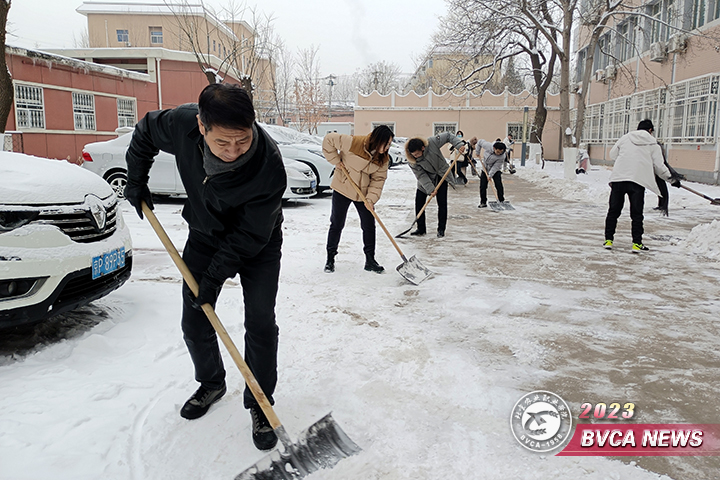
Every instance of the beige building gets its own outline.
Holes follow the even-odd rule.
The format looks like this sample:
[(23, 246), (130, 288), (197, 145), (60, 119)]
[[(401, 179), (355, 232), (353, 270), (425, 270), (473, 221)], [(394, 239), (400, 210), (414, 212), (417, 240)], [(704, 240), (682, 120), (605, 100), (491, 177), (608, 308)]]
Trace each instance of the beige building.
[[(720, 75), (720, 54), (718, 50), (720, 31), (720, 0), (658, 0), (647, 2), (633, 0), (642, 15), (621, 16), (611, 20), (595, 52), (591, 83), (588, 90), (586, 120), (582, 141), (589, 143), (591, 161), (609, 162), (609, 151), (620, 136), (636, 128), (641, 119), (650, 118), (656, 126), (655, 136), (667, 146), (669, 163), (690, 179), (710, 183), (720, 183), (720, 130), (717, 125)], [(579, 83), (587, 53), (587, 26), (578, 34), (576, 79)]]
[[(504, 137), (509, 133), (513, 133), (517, 143), (514, 152), (514, 157), (519, 159), (525, 111), (526, 106), (528, 110), (528, 128), (531, 123), (536, 102), (536, 98), (526, 91), (516, 95), (506, 91), (498, 96), (486, 91), (481, 97), (470, 93), (458, 95), (448, 92), (441, 95), (435, 94), (432, 89), (422, 96), (412, 92), (402, 96), (394, 92), (384, 96), (375, 91), (369, 95), (359, 95), (355, 109), (355, 134), (367, 134), (378, 125), (383, 124), (387, 125), (400, 137), (427, 137), (447, 131), (454, 132), (462, 130), (466, 139), (474, 136), (490, 141)], [(559, 127), (559, 96), (548, 96), (547, 101), (548, 115), (543, 137), (544, 157), (548, 159), (560, 159), (561, 133)]]
[[(95, 51), (121, 48), (123, 52), (130, 48), (134, 49), (161, 48), (166, 50), (191, 52), (203, 59), (206, 64), (221, 71), (234, 68), (233, 77), (240, 78), (245, 75), (250, 77), (255, 86), (254, 98), (261, 120), (274, 119), (271, 97), (272, 62), (257, 44), (256, 33), (247, 22), (236, 18), (220, 19), (201, 4), (178, 3), (85, 2), (76, 10), (87, 17), (88, 27), (88, 46)], [(127, 54), (125, 60), (118, 59), (121, 68), (134, 69), (132, 62), (128, 62)], [(105, 64), (112, 57), (111, 53), (99, 55), (106, 59)], [(140, 69), (146, 68), (140, 60)]]
[[(438, 94), (444, 93), (461, 78), (471, 74), (475, 68), (476, 69), (484, 65), (493, 63), (493, 57), (489, 55), (478, 56), (442, 50), (438, 50), (430, 53), (425, 60), (418, 68), (410, 79), (408, 90), (413, 90), (422, 94), (427, 92), (431, 88)], [(496, 89), (500, 82), (500, 74), (496, 73), (493, 78), (487, 81), (491, 74), (491, 69), (485, 69), (470, 76), (468, 82), (475, 85), (469, 90), (479, 95), (483, 90), (482, 82), (488, 82), (484, 89)], [(465, 88), (458, 88), (453, 91), (458, 94), (464, 92)]]

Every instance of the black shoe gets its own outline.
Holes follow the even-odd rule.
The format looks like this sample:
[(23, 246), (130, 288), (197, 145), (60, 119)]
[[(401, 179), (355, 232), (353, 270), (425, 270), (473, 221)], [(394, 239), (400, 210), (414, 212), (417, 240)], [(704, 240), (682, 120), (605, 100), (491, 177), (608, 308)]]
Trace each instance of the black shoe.
[(480, 203), (482, 204), (478, 205), (478, 208), (487, 208), (487, 203)]
[(444, 230), (438, 230), (437, 235), (438, 238), (441, 238), (445, 236), (445, 234)]
[(421, 236), (426, 234), (426, 230), (417, 228), (418, 229), (410, 233), (410, 235), (417, 236)]
[(254, 445), (260, 450), (266, 451), (274, 448), (278, 440), (277, 436), (274, 431), (262, 410), (258, 405), (249, 408), (252, 420), (252, 437)]
[(226, 392), (226, 387), (224, 384), (219, 390), (209, 390), (202, 386), (187, 400), (181, 409), (180, 414), (183, 418), (191, 420), (199, 418), (207, 412), (212, 404), (218, 401)]
[(371, 256), (367, 256), (364, 268), (366, 271), (370, 271), (378, 273), (382, 273), (384, 271), (384, 267), (378, 264), (376, 260)]
[(328, 253), (326, 263), (324, 268), (324, 272), (327, 273), (333, 273), (335, 270), (335, 265), (334, 260), (335, 254)]

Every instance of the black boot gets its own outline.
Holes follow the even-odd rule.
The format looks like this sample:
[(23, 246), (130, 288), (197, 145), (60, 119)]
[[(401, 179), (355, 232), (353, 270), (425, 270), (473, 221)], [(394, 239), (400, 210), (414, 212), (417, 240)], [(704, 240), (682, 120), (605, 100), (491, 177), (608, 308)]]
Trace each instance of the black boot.
[(326, 265), (325, 263), (324, 272), (327, 273), (333, 273), (335, 270), (335, 264), (334, 259), (336, 255), (336, 252), (332, 252), (328, 251), (327, 256)]
[(374, 255), (366, 255), (366, 260), (364, 268), (367, 271), (372, 271), (378, 273), (382, 273), (385, 268), (378, 264), (376, 260), (374, 259)]
[(426, 234), (426, 230), (423, 228), (417, 228), (416, 230), (411, 232), (410, 235), (417, 236), (421, 236)]
[(252, 406), (250, 410), (252, 421), (252, 436), (253, 442), (258, 449), (264, 451), (274, 448), (277, 443), (278, 438), (262, 410), (259, 406)]

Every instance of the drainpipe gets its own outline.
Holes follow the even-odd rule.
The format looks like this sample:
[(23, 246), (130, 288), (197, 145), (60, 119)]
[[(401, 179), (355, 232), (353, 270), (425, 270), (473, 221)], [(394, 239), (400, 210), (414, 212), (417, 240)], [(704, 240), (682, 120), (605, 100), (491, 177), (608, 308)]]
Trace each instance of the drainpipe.
[(718, 115), (720, 115), (720, 101), (717, 101), (717, 97), (720, 97), (720, 94), (716, 93), (716, 122), (715, 129), (716, 127), (715, 145), (716, 151), (715, 166), (713, 174), (714, 178), (715, 184), (720, 184), (720, 130), (717, 124)]
[(163, 109), (162, 94), (161, 84), (160, 63), (161, 59), (160, 58), (156, 58), (156, 76), (158, 95), (158, 107), (161, 111)]
[(107, 20), (105, 20), (105, 24), (106, 42), (106, 47), (110, 48), (109, 47), (109, 41), (108, 28), (108, 24)]

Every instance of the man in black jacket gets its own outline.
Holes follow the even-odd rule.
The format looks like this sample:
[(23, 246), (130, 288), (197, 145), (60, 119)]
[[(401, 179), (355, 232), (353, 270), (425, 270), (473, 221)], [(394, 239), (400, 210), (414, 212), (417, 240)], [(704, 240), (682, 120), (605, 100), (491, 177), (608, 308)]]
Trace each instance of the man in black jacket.
[[(174, 155), (188, 197), (182, 213), (189, 226), (189, 235), (183, 251), (183, 259), (200, 286), (197, 298), (191, 293), (187, 284), (183, 284), (182, 329), (200, 387), (184, 405), (179, 413), (186, 419), (199, 418), (226, 393), (225, 373), (214, 329), (199, 306), (208, 303), (214, 306), (225, 280), (240, 274), (245, 308), (245, 359), (271, 403), (277, 380), (277, 358), (278, 330), (274, 313), (280, 266), (282, 238), (282, 196), (286, 188), (286, 176), (281, 155), (274, 141), (256, 124), (253, 105), (245, 90), (235, 85), (215, 84), (206, 87), (200, 95), (198, 104), (185, 104), (174, 109), (149, 112), (137, 125), (127, 152), (128, 180), (124, 195), (142, 217), (141, 200), (152, 208), (152, 199), (147, 183), (154, 156), (161, 150)], [(251, 410), (254, 444), (261, 450), (273, 448), (278, 439), (247, 386), (244, 393), (244, 407)]]

